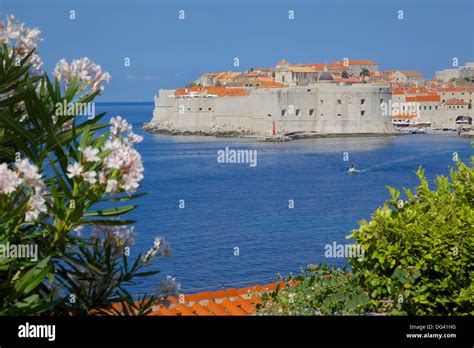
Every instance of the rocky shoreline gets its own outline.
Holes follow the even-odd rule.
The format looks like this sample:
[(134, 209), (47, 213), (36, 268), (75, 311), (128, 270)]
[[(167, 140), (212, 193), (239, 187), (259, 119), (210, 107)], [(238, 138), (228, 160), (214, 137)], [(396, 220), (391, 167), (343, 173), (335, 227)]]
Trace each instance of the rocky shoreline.
[(179, 130), (173, 127), (172, 124), (166, 122), (159, 124), (148, 122), (150, 123), (145, 123), (142, 127), (143, 130), (151, 132), (156, 134), (173, 135), (191, 135), (204, 136), (227, 137), (257, 137), (257, 135), (253, 134), (250, 130), (243, 127), (234, 127), (225, 125), (221, 127), (215, 125), (211, 125), (208, 131), (185, 131)]
[(174, 128), (171, 124), (165, 123), (158, 124), (150, 122), (143, 124), (142, 129), (151, 133), (158, 134), (179, 136), (187, 136), (191, 135), (198, 136), (210, 136), (226, 138), (253, 138), (257, 141), (266, 142), (285, 142), (295, 140), (321, 138), (358, 137), (378, 137), (397, 136), (402, 135), (400, 132), (380, 134), (381, 133), (344, 133), (322, 134), (314, 132), (293, 132), (282, 135), (270, 135), (264, 136), (253, 133), (249, 129), (242, 127), (236, 127), (232, 125), (225, 125), (221, 126), (211, 125), (208, 131), (185, 131)]

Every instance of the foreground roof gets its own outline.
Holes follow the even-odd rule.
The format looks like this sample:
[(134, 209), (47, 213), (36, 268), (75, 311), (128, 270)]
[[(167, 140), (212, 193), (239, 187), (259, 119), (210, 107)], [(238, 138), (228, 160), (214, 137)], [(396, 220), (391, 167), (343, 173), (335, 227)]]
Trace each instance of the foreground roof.
[(256, 305), (261, 302), (259, 298), (263, 293), (273, 291), (278, 285), (282, 286), (284, 282), (272, 283), (260, 286), (253, 286), (237, 289), (233, 288), (221, 290), (213, 292), (204, 292), (182, 296), (179, 300), (172, 298), (170, 307), (155, 307), (150, 315), (157, 316), (244, 316), (256, 314)]

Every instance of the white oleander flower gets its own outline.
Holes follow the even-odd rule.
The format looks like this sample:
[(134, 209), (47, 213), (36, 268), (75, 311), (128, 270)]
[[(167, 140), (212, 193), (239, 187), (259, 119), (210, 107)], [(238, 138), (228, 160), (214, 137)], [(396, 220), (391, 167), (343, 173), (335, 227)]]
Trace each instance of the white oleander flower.
[(107, 177), (104, 171), (100, 171), (99, 174), (99, 182), (102, 186), (103, 185), (107, 183)]
[(76, 162), (73, 165), (69, 164), (67, 167), (67, 172), (68, 170), (67, 176), (68, 178), (79, 177), (83, 174), (84, 170), (83, 166), (80, 164)]
[(5, 163), (0, 163), (0, 194), (9, 194), (15, 192), (20, 184), (21, 184), (21, 180), (18, 173), (8, 168), (8, 165)]
[(27, 210), (25, 214), (25, 222), (30, 223), (34, 222), (38, 217), (39, 217), (40, 213), (46, 213), (47, 211), (46, 201), (43, 196), (40, 195), (40, 194), (36, 194), (32, 196), (29, 199), (27, 206)]
[(113, 195), (117, 193), (118, 191), (118, 184), (117, 180), (112, 179), (107, 181), (106, 192), (111, 194)]
[(158, 293), (160, 297), (165, 299), (168, 297), (173, 297), (177, 298), (179, 294), (180, 286), (180, 285), (176, 280), (175, 278), (169, 275), (167, 275), (166, 279), (161, 280), (160, 282), (160, 286), (158, 290)]
[(105, 162), (105, 167), (109, 169), (120, 169), (122, 165), (122, 161), (121, 161), (120, 157), (119, 157), (113, 153), (106, 157)]
[(93, 146), (88, 146), (84, 149), (80, 149), (80, 150), (83, 154), (86, 161), (87, 162), (93, 162), (100, 161), (100, 158), (96, 155), (99, 154), (99, 150), (92, 147)]
[(83, 172), (82, 176), (84, 180), (91, 184), (95, 184), (97, 182), (96, 175), (97, 177), (97, 173), (93, 171), (88, 171), (84, 173)]
[(163, 237), (157, 236), (159, 237), (155, 237), (154, 243), (153, 247), (149, 250), (143, 259), (145, 263), (147, 263), (153, 259), (158, 255), (165, 256), (170, 256), (171, 254), (171, 250), (170, 245), (167, 240)]
[(110, 131), (111, 129), (111, 136), (114, 137), (124, 132), (130, 133), (132, 128), (132, 127), (128, 122), (128, 121), (119, 116), (115, 117), (112, 117), (110, 121), (111, 126)]
[(108, 139), (105, 143), (103, 148), (105, 149), (103, 150), (110, 150), (115, 151), (121, 149), (122, 145), (122, 143), (119, 139), (115, 138), (116, 139)]
[(134, 144), (139, 143), (143, 141), (143, 137), (132, 132), (130, 132), (127, 138), (124, 139), (124, 142), (130, 144)]
[(88, 57), (79, 59), (75, 59), (69, 64), (65, 59), (61, 59), (57, 64), (54, 70), (53, 74), (58, 80), (63, 81), (67, 86), (72, 82), (74, 78), (77, 78), (80, 84), (80, 88), (83, 89), (90, 87), (95, 91), (101, 88), (101, 82), (109, 83), (111, 77), (109, 73), (102, 71), (101, 67), (90, 60)]
[(46, 189), (42, 176), (39, 172), (39, 168), (35, 164), (31, 163), (28, 159), (22, 159), (17, 165), (17, 171), (21, 179), (22, 185), (27, 186), (33, 188), (35, 193), (39, 194), (44, 192)]
[[(8, 44), (10, 57), (11, 57), (15, 52), (21, 60), (32, 51), (36, 49), (38, 44), (42, 40), (40, 36), (41, 31), (36, 28), (30, 29), (32, 28), (25, 27), (25, 24), (20, 22), (12, 15), (8, 16), (6, 26), (3, 21), (0, 21), (0, 44)], [(35, 70), (41, 70), (42, 63), (40, 58), (37, 54), (33, 54), (29, 59), (28, 63), (32, 65)]]
[(113, 257), (119, 257), (123, 255), (125, 248), (133, 246), (135, 241), (135, 234), (134, 227), (129, 228), (124, 226), (96, 226), (94, 232), (94, 233), (91, 237), (92, 241), (99, 241), (102, 246), (110, 246)]

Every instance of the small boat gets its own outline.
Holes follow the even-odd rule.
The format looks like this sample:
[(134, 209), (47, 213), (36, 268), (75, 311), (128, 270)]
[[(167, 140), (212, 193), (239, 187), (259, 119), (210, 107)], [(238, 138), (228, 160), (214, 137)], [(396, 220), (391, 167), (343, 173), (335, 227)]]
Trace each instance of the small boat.
[(358, 170), (353, 166), (351, 166), (347, 171), (348, 173), (353, 174), (357, 173), (360, 171)]

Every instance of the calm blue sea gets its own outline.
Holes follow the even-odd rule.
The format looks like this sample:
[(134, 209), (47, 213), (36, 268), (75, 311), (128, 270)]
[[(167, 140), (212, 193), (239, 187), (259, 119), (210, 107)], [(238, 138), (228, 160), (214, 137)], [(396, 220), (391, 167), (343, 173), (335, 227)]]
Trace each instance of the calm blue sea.
[[(469, 139), (462, 139), (455, 134), (431, 135), (412, 135), (395, 137), (315, 139), (280, 143), (260, 143), (247, 139), (236, 139), (155, 135), (140, 130), (141, 125), (151, 119), (153, 104), (99, 104), (96, 112), (107, 111), (107, 119), (118, 114), (132, 122), (136, 132), (144, 136), (144, 141), (137, 146), (143, 157), (145, 169), (143, 189), (148, 195), (135, 201), (140, 205), (129, 217), (138, 221), (136, 227), (137, 235), (134, 253), (148, 250), (157, 235), (165, 236), (171, 243), (173, 254), (170, 258), (160, 259), (155, 263), (162, 273), (135, 287), (136, 292), (155, 289), (159, 286), (159, 280), (168, 274), (176, 277), (185, 293), (216, 289), (220, 287), (240, 287), (267, 282), (278, 273), (295, 273), (308, 264), (322, 262), (344, 265), (344, 260), (324, 258), (324, 245), (334, 243), (348, 243), (345, 238), (361, 219), (369, 219), (372, 212), (390, 197), (385, 185), (412, 188), (419, 184), (414, 171), (422, 164), (431, 183), (437, 174), (449, 174), (449, 166), (454, 165), (452, 152), (457, 152), (466, 161), (472, 152)], [(254, 169), (247, 164), (218, 164), (217, 151), (226, 147), (237, 149), (258, 149), (258, 164)], [(355, 176), (345, 172), (351, 163), (363, 171)], [(349, 162), (343, 162), (344, 151), (349, 153)], [(180, 199), (185, 200), (185, 209), (178, 208)], [(288, 200), (294, 200), (294, 209), (288, 209)], [(234, 255), (235, 247), (239, 248), (239, 256)]]

